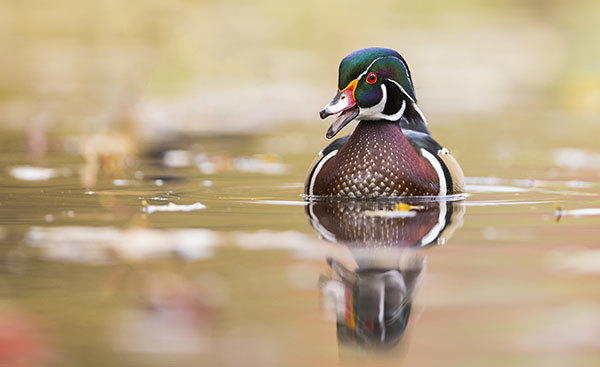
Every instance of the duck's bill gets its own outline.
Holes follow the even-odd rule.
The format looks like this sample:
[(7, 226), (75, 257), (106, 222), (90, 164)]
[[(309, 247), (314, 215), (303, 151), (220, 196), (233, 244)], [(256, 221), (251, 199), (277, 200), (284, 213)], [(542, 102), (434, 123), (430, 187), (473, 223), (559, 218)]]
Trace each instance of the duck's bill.
[(335, 121), (330, 127), (326, 135), (327, 138), (331, 138), (337, 134), (341, 129), (358, 116), (359, 110), (354, 97), (354, 91), (357, 81), (355, 80), (344, 89), (338, 92), (331, 102), (320, 112), (320, 117), (323, 119), (334, 114), (341, 113)]
[(344, 110), (336, 119), (329, 128), (325, 136), (329, 139), (333, 137), (342, 129), (349, 123), (355, 119), (359, 115), (359, 110), (358, 106), (354, 105), (348, 109)]

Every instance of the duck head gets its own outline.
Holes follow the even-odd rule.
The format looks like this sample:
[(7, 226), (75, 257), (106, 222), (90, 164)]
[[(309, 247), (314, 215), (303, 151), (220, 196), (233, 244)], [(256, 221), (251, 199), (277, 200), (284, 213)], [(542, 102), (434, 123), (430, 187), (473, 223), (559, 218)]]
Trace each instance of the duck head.
[(405, 115), (408, 107), (416, 111), (422, 117), (416, 106), (416, 100), (412, 80), (408, 66), (400, 54), (394, 50), (383, 48), (366, 48), (351, 53), (342, 60), (339, 67), (338, 91), (333, 100), (319, 113), (322, 119), (334, 114), (340, 113), (327, 132), (326, 137), (331, 138), (337, 134), (342, 128), (355, 119), (363, 121), (368, 120), (375, 120), (398, 121)]

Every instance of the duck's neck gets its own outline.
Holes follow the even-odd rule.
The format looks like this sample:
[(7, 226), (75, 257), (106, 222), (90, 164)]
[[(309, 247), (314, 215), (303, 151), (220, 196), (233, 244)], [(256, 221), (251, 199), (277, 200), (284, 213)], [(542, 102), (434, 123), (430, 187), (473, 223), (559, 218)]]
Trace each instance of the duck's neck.
[(404, 159), (417, 159), (418, 156), (410, 144), (403, 132), (398, 122), (393, 122), (381, 120), (375, 121), (360, 121), (348, 141), (340, 151), (343, 154), (344, 149), (351, 149), (356, 150), (358, 147), (366, 153), (372, 153), (384, 156), (399, 154)]
[(399, 145), (406, 145), (410, 146), (410, 144), (402, 131), (402, 129), (398, 121), (394, 122), (383, 120), (379, 120), (375, 121), (359, 121), (348, 142), (355, 141), (352, 143), (360, 143), (366, 146), (365, 141), (369, 141), (375, 143), (376, 145), (389, 143), (390, 146)]

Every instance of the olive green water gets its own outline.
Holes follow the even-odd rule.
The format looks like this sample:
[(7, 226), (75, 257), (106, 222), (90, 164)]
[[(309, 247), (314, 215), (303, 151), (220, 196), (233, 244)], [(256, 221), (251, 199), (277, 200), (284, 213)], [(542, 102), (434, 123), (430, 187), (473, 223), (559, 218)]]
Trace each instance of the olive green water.
[[(447, 205), (456, 213), (465, 212), (453, 221), (459, 228), (444, 241), (421, 248), (410, 243), (372, 245), (364, 241), (354, 247), (328, 241), (312, 227), (301, 194), (305, 170), (325, 140), (313, 125), (279, 129), (268, 135), (192, 137), (139, 144), (139, 150), (119, 166), (112, 157), (88, 161), (73, 152), (71, 136), (47, 136), (48, 153), (37, 160), (28, 156), (27, 136), (6, 133), (1, 140), (0, 199), (1, 276), (0, 357), (9, 365), (92, 366), (192, 366), (418, 365), (422, 366), (509, 365), (597, 365), (600, 329), (599, 253), (600, 188), (596, 169), (586, 167), (585, 157), (594, 159), (595, 134), (579, 135), (555, 122), (528, 120), (538, 138), (512, 134), (502, 124), (492, 121), (434, 126), (435, 135), (454, 150), (467, 175), (469, 197)], [(382, 337), (365, 318), (346, 316), (335, 319), (349, 304), (335, 301), (336, 284), (355, 284), (354, 294), (381, 278), (366, 272), (348, 283), (332, 282), (337, 274), (327, 262), (342, 263), (350, 273), (366, 267), (354, 249), (376, 247), (366, 258), (382, 255), (407, 285), (400, 305), (412, 304), (407, 323)], [(584, 158), (568, 156), (571, 162), (583, 162), (579, 168), (562, 167), (560, 149), (565, 140)], [(383, 233), (399, 222), (367, 222), (374, 234)], [(329, 221), (315, 210), (330, 231), (355, 223)], [(412, 223), (423, 227), (437, 221), (438, 211), (431, 216)], [(355, 330), (371, 331), (371, 342), (357, 342), (362, 335)], [(462, 134), (457, 131), (470, 131), (485, 125), (485, 134)], [(515, 157), (494, 153), (506, 145)], [(414, 209), (420, 216), (429, 209)], [(172, 211), (155, 211), (168, 205)]]

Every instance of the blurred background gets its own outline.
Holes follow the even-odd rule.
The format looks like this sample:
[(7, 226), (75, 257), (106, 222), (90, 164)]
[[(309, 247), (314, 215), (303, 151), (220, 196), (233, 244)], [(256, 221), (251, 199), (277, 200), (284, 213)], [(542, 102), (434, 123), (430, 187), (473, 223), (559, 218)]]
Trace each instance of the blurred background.
[(160, 137), (167, 133), (252, 133), (269, 131), (278, 126), (297, 123), (320, 124), (316, 112), (335, 91), (338, 61), (351, 51), (371, 45), (395, 48), (409, 61), (422, 107), (434, 124), (453, 122), (502, 112), (522, 116), (533, 110), (544, 112), (547, 119), (575, 119), (587, 124), (599, 111), (600, 78), (597, 65), (600, 49), (593, 45), (598, 36), (598, 3), (582, 0), (568, 5), (560, 1), (431, 1), (417, 2), (378, 1), (366, 6), (361, 2), (348, 1), (325, 4), (316, 0), (299, 3), (256, 1), (251, 3), (231, 1), (133, 1), (125, 3), (117, 1), (86, 2), (62, 0), (51, 3), (8, 1), (0, 5), (0, 46), (2, 50), (0, 85), (0, 126), (7, 130), (25, 131), (30, 126), (61, 133), (130, 131), (144, 137)]
[[(472, 196), (462, 228), (448, 246), (428, 251), (428, 281), (413, 305), (411, 347), (403, 351), (408, 364), (423, 365), (538, 365), (596, 365), (600, 325), (597, 260), (600, 165), (600, 46), (600, 2), (594, 0), (448, 1), (241, 1), (77, 0), (31, 1), (0, 1), (0, 348), (0, 366), (162, 365), (271, 366), (358, 364), (390, 365), (390, 360), (374, 363), (362, 354), (343, 357), (337, 348), (335, 325), (323, 315), (317, 280), (328, 268), (324, 258), (345, 249), (322, 243), (307, 223), (300, 196), (307, 167), (327, 141), (324, 136), (330, 122), (318, 119), (318, 111), (335, 95), (339, 60), (356, 49), (378, 46), (399, 50), (411, 68), (419, 104), (436, 139), (450, 149), (464, 169)], [(490, 205), (515, 200), (528, 205)]]
[[(554, 156), (540, 157), (537, 151), (548, 144), (570, 147), (568, 139), (583, 135), (590, 137), (599, 132), (597, 117), (600, 110), (600, 72), (597, 66), (600, 48), (593, 46), (599, 32), (596, 19), (600, 6), (592, 0), (566, 4), (560, 1), (433, 1), (417, 2), (378, 1), (367, 6), (357, 1), (332, 2), (309, 1), (296, 4), (260, 1), (250, 3), (231, 1), (134, 1), (125, 3), (117, 1), (81, 2), (62, 0), (50, 4), (9, 0), (0, 5), (0, 129), (6, 134), (25, 134), (36, 151), (31, 156), (44, 154), (39, 143), (48, 133), (64, 137), (85, 134), (108, 136), (101, 149), (121, 151), (137, 150), (141, 144), (184, 136), (225, 134), (234, 135), (281, 133), (286, 137), (265, 147), (271, 153), (296, 153), (324, 146), (323, 132), (328, 124), (319, 120), (316, 113), (334, 95), (339, 61), (349, 52), (363, 47), (380, 46), (394, 48), (404, 55), (411, 67), (421, 108), (429, 118), (435, 136), (441, 130), (447, 137), (438, 138), (460, 157), (462, 151), (487, 147), (494, 165), (511, 166), (522, 160), (552, 161)], [(491, 146), (477, 143), (484, 133), (497, 137)], [(444, 131), (461, 132), (460, 144), (454, 144), (453, 136)], [(581, 149), (595, 146), (585, 139), (576, 143)], [(497, 172), (472, 172), (476, 175), (493, 174)]]

